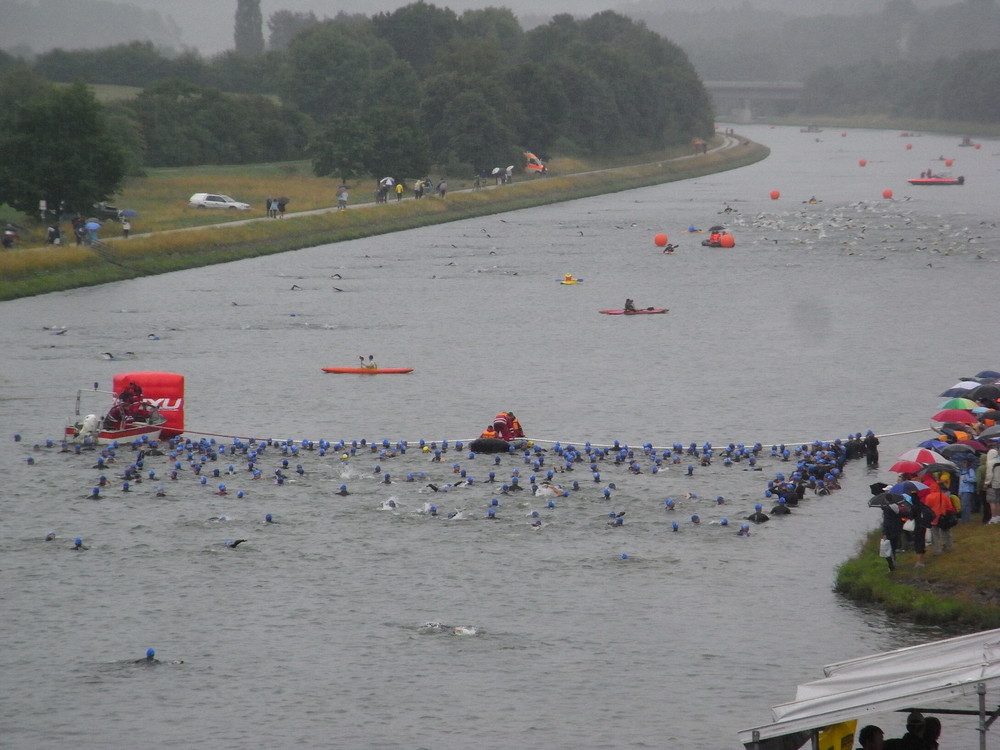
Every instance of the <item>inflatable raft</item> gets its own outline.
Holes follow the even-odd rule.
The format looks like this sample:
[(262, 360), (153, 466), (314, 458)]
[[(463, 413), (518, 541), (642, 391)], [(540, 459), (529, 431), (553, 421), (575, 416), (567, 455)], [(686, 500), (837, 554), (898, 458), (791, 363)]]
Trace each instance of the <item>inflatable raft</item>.
[(400, 374), (412, 372), (414, 368), (373, 368), (351, 367), (325, 367), (321, 369), (326, 373), (349, 374), (372, 375), (379, 374)]

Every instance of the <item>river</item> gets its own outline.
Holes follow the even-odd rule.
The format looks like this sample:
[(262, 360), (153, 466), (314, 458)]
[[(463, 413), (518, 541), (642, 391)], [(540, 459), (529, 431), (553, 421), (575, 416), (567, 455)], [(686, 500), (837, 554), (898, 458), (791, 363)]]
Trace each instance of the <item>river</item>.
[[(211, 747), (340, 748), (737, 748), (736, 731), (769, 721), (769, 706), (792, 699), (796, 683), (821, 676), (821, 665), (940, 636), (843, 600), (831, 591), (835, 570), (880, 518), (865, 506), (870, 481), (887, 478), (892, 457), (920, 440), (942, 392), (962, 376), (1000, 366), (990, 281), (997, 273), (997, 141), (958, 149), (959, 137), (856, 130), (803, 134), (797, 128), (748, 126), (740, 132), (773, 148), (769, 159), (743, 169), (693, 180), (160, 276), (1, 303), (4, 359), (0, 411), (7, 448), (0, 452), (4, 629), (0, 635), (0, 746), (12, 748)], [(411, 441), (405, 456), (264, 453), (264, 481), (251, 481), (242, 457), (223, 458), (205, 486), (185, 467), (173, 482), (167, 457), (146, 460), (157, 475), (123, 493), (115, 476), (131, 458), (123, 447), (100, 500), (88, 499), (98, 475), (93, 454), (60, 453), (57, 441), (77, 390), (129, 370), (168, 370), (186, 375), (187, 428), (204, 433), (296, 440)], [(687, 476), (686, 462), (634, 475), (606, 460), (596, 483), (585, 464), (553, 479), (581, 485), (547, 509), (543, 498), (501, 495), (486, 479), (560, 468), (551, 450), (540, 469), (517, 457), (470, 457), (453, 443), (476, 436), (498, 410), (513, 410), (539, 444), (764, 444), (760, 473), (716, 462)], [(735, 526), (762, 498), (767, 480), (790, 466), (769, 456), (770, 445), (840, 438), (870, 428), (883, 436), (881, 472), (850, 465), (842, 490), (736, 537)], [(322, 373), (370, 354), (385, 367), (413, 367), (409, 375), (362, 377)], [(928, 168), (946, 171), (938, 156), (952, 157), (963, 187), (910, 187), (904, 181)], [(696, 228), (724, 224), (737, 239), (733, 250), (702, 248)], [(628, 298), (670, 313), (629, 317), (599, 315)], [(969, 724), (945, 721), (947, 747), (976, 742)], [(306, 471), (280, 486), (268, 479), (284, 457)], [(440, 464), (415, 447), (420, 440), (452, 442)], [(477, 482), (446, 494), (430, 490), (455, 480), (454, 462)], [(667, 256), (652, 241), (661, 231), (679, 248)], [(902, 733), (900, 715), (882, 721), (888, 737)], [(608, 514), (624, 512), (623, 528), (607, 528)], [(135, 664), (153, 646), (160, 665)], [(542, 531), (531, 531), (531, 509), (541, 512)], [(420, 511), (431, 501), (441, 508), (437, 518)], [(494, 497), (498, 520), (483, 520)], [(463, 507), (471, 520), (445, 518)], [(584, 283), (557, 284), (569, 272)], [(70, 551), (76, 536), (90, 549)]]

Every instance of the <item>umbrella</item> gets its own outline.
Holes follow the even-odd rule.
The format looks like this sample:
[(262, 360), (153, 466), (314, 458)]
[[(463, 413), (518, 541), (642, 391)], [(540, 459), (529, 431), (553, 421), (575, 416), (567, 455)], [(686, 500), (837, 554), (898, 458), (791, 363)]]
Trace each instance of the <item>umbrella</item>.
[(948, 446), (950, 443), (934, 439), (929, 439), (918, 444), (918, 447), (926, 448), (932, 450), (940, 452), (943, 448)]
[(900, 482), (889, 488), (888, 492), (893, 493), (904, 493), (912, 496), (920, 491), (928, 488), (928, 485), (916, 481), (910, 480), (908, 481)]
[(985, 370), (980, 372), (975, 376), (978, 378), (1000, 378), (1000, 372), (995, 371), (991, 370)]
[(279, 204), (287, 204), (290, 202), (290, 198), (286, 196), (281, 196), (275, 199)]
[(84, 225), (85, 229), (93, 231), (100, 229), (102, 225), (98, 222), (94, 221), (89, 221)]
[(924, 466), (916, 461), (908, 460), (899, 460), (892, 465), (889, 469), (892, 472), (902, 474), (915, 474), (923, 470)]
[(1000, 425), (995, 425), (984, 430), (976, 436), (979, 440), (1000, 438)]
[(957, 471), (958, 466), (948, 459), (943, 459), (942, 461), (924, 466), (922, 470), (924, 474), (931, 474), (943, 472), (952, 472)]
[(959, 441), (956, 445), (965, 445), (972, 448), (974, 451), (981, 452), (985, 452), (988, 450), (987, 446), (978, 440), (968, 439)]
[(940, 451), (941, 453), (950, 460), (962, 459), (964, 457), (971, 458), (976, 456), (976, 450), (971, 446), (959, 443), (948, 445), (948, 446)]
[(988, 409), (979, 414), (980, 419), (990, 419), (995, 421), (1000, 420), (1000, 410)]
[(386, 177), (381, 179), (379, 184), (383, 186), (390, 187), (394, 186), (395, 182), (394, 178), (390, 177)]
[(99, 219), (95, 217), (88, 217), (85, 222), (89, 222), (100, 223)]
[(894, 504), (898, 505), (906, 502), (906, 498), (902, 494), (893, 492), (883, 492), (868, 499), (868, 507), (882, 507)]
[(979, 419), (967, 409), (945, 409), (934, 414), (931, 418), (932, 421), (947, 423), (950, 422), (962, 424), (975, 424)]
[[(971, 399), (959, 397), (955, 397), (947, 400), (940, 405), (938, 409), (954, 409), (971, 410), (978, 407), (977, 403)], [(951, 421), (949, 420), (940, 420), (943, 421)]]
[(1000, 386), (993, 384), (983, 384), (969, 390), (966, 397), (980, 402), (984, 399), (995, 400), (1000, 397)]
[(943, 456), (935, 451), (924, 448), (914, 448), (900, 454), (897, 458), (901, 461), (911, 461), (923, 464), (928, 464), (943, 460)]
[(134, 217), (138, 216), (138, 212), (132, 209), (122, 209), (119, 213), (120, 216), (127, 217)]
[(722, 231), (726, 228), (720, 225), (715, 225), (711, 227), (710, 227), (709, 231), (711, 232)]
[(960, 381), (939, 395), (942, 397), (947, 398), (952, 397), (967, 397), (967, 393), (968, 391), (981, 385), (976, 381)]

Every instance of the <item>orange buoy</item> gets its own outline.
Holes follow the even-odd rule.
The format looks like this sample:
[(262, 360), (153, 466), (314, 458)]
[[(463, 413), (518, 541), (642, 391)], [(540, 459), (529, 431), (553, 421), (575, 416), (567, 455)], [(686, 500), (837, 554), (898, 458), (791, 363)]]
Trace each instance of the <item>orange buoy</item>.
[(841, 132), (841, 137), (846, 137), (847, 135), (847, 133), (845, 132)]
[(945, 162), (945, 166), (949, 167), (953, 166), (953, 159), (946, 159)]
[(892, 199), (893, 195), (893, 191), (889, 189), (884, 189), (882, 192), (882, 197), (885, 199)]
[(860, 159), (858, 163), (860, 167), (865, 167), (867, 163), (867, 160), (865, 159)]
[(654, 236), (654, 242), (656, 246), (661, 247), (665, 247), (668, 243), (668, 236), (663, 233), (659, 233)]
[(974, 144), (974, 148), (978, 150), (979, 149), (980, 149), (982, 144), (977, 142), (977, 143)]
[(735, 246), (735, 240), (733, 236), (727, 233), (726, 233), (721, 236), (720, 241), (720, 246), (724, 248), (731, 248)]
[(912, 145), (911, 143), (907, 143), (905, 147), (907, 150), (911, 150), (912, 149)]
[(780, 196), (780, 192), (777, 190), (774, 190), (770, 191), (770, 198), (773, 200), (777, 200)]

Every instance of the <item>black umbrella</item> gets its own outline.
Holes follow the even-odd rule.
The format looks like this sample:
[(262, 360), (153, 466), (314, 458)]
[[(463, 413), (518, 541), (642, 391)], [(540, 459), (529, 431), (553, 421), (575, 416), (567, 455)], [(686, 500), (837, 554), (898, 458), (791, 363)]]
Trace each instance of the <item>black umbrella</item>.
[(1000, 398), (1000, 386), (993, 384), (984, 384), (969, 390), (965, 397), (975, 401), (980, 401), (984, 399), (993, 400)]
[(975, 437), (980, 440), (1000, 438), (1000, 425), (994, 425), (984, 430)]
[(892, 504), (898, 505), (906, 502), (906, 498), (901, 493), (883, 492), (868, 499), (868, 507), (876, 507), (880, 508)]
[(980, 419), (983, 420), (987, 419), (996, 421), (1000, 421), (1000, 410), (989, 410), (979, 415)]
[(1000, 372), (992, 370), (985, 370), (980, 372), (975, 376), (978, 378), (1000, 378)]
[(714, 232), (718, 231), (722, 231), (726, 228), (720, 225), (716, 225), (711, 227), (710, 227), (709, 231)]
[(954, 444), (951, 444), (940, 450), (940, 453), (951, 460), (961, 459), (963, 456), (972, 457), (976, 456), (976, 451), (970, 446), (958, 443)]
[(943, 463), (936, 463), (925, 465), (921, 471), (922, 474), (933, 474), (943, 472), (949, 472), (953, 473), (958, 470), (958, 467), (950, 461)]

